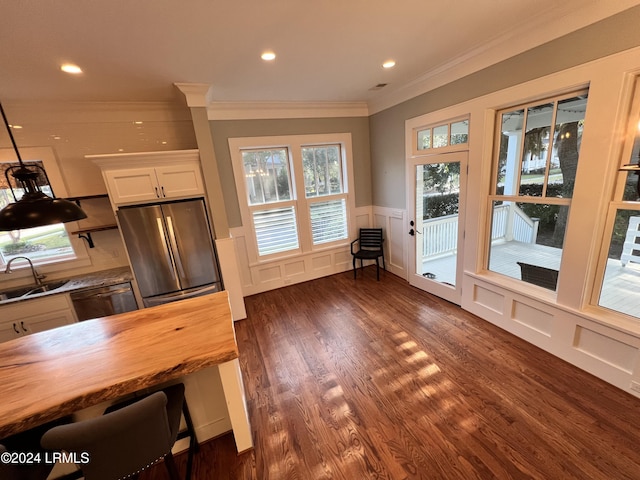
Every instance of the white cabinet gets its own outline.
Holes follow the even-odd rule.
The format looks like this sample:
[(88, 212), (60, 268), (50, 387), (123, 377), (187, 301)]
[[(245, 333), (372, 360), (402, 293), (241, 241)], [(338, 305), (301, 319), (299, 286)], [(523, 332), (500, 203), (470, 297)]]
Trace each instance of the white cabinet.
[(49, 296), (0, 305), (0, 342), (7, 341), (22, 336), (47, 330), (74, 323), (76, 319), (68, 294), (58, 294)]
[(204, 189), (200, 166), (198, 150), (142, 153), (87, 156), (101, 167), (106, 186), (113, 206), (159, 201), (173, 199), (196, 197), (204, 194)]

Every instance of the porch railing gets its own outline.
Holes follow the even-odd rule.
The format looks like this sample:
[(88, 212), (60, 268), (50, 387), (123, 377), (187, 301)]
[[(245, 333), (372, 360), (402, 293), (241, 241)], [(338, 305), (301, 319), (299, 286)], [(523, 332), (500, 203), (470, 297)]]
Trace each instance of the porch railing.
[[(494, 208), (492, 227), (492, 241), (499, 240), (509, 241), (513, 240), (525, 243), (535, 243), (538, 229), (538, 220), (528, 217), (515, 203), (505, 203)], [(423, 258), (439, 256), (455, 252), (457, 248), (458, 215), (454, 214), (432, 219), (423, 220)]]

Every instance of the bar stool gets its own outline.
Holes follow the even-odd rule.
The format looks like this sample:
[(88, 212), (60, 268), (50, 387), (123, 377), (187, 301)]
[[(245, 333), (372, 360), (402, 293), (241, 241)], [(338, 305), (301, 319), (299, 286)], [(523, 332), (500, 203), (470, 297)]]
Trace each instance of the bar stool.
[[(199, 449), (199, 445), (190, 413), (187, 402), (185, 397), (181, 403), (176, 397), (172, 402), (172, 398), (179, 396), (184, 397), (184, 384), (179, 383), (163, 389), (169, 398), (168, 406), (179, 411), (170, 412), (170, 418), (177, 418), (179, 423), (180, 417), (180, 407), (185, 421), (185, 429), (178, 431), (176, 441), (185, 438), (189, 438), (189, 442), (185, 480), (190, 480), (193, 463), (193, 458)], [(144, 397), (139, 397), (115, 404), (109, 407), (105, 410), (105, 414), (118, 410)]]
[[(150, 395), (121, 408), (98, 417), (52, 428), (43, 435), (41, 445), (47, 449), (57, 451), (63, 450), (76, 455), (80, 467), (86, 480), (112, 480), (127, 477), (135, 477), (143, 470), (163, 459), (171, 480), (178, 480), (179, 477), (171, 450), (177, 438), (184, 398), (184, 384), (178, 384)], [(86, 452), (88, 459), (81, 456)]]

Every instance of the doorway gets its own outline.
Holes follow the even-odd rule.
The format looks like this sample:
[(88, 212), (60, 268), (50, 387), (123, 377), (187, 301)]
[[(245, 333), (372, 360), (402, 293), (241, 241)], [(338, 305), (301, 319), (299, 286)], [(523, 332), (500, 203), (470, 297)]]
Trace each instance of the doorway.
[(461, 287), (462, 257), (464, 237), (464, 205), (468, 151), (458, 151), (415, 158), (410, 162), (408, 175), (412, 194), (409, 203), (409, 280), (410, 284), (458, 305), (461, 303)]

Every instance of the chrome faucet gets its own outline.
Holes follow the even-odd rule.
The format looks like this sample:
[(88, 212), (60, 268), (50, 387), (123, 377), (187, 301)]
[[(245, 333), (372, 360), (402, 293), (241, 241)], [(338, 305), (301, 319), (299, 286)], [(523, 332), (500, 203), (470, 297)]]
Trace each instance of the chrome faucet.
[(31, 260), (27, 257), (22, 256), (18, 256), (13, 258), (8, 262), (4, 274), (8, 274), (12, 273), (11, 265), (15, 260), (22, 259), (26, 260), (29, 263), (34, 279), (36, 285), (40, 286), (42, 285), (42, 281), (46, 276), (38, 272), (35, 268)]

